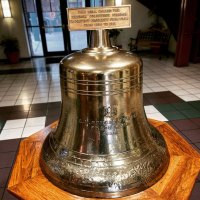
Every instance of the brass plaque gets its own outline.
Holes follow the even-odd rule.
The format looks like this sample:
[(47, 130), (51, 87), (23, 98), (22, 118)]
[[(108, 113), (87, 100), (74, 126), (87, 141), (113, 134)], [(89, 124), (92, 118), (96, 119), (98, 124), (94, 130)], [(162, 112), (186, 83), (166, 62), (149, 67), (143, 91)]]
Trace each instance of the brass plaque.
[(73, 31), (74, 30), (92, 30), (105, 29), (126, 28), (131, 27), (131, 6), (129, 5), (124, 5), (122, 6), (115, 6), (103, 7), (75, 8), (71, 8), (67, 9), (68, 17), (68, 26), (69, 30)]

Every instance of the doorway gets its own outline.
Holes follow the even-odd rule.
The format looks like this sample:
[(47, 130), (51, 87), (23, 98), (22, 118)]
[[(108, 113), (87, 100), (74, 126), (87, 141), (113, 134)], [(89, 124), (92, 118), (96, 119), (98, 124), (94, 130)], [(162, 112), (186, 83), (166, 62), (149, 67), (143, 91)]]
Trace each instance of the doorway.
[[(186, 66), (190, 63), (189, 62), (191, 55), (190, 55), (193, 50), (192, 49), (192, 41), (194, 41), (195, 26), (196, 22), (198, 24), (197, 20), (197, 16), (198, 0), (183, 0), (181, 1), (180, 12), (180, 16), (178, 33), (177, 42), (176, 52), (175, 59), (175, 63), (174, 61), (175, 66), (179, 67)], [(198, 40), (194, 42), (198, 45)], [(198, 32), (197, 28), (196, 31)]]
[(197, 5), (198, 3), (197, 9), (195, 21), (193, 33), (192, 44), (192, 46), (190, 54), (190, 60), (194, 63), (199, 63), (200, 61), (200, 3), (198, 0)]
[(48, 56), (65, 55), (77, 50), (87, 47), (87, 31), (73, 31), (69, 32), (67, 25), (67, 13), (66, 8), (79, 7), (85, 7), (88, 1), (82, 0), (23, 0), (23, 6), (25, 19), (28, 35), (31, 52), (32, 56)]

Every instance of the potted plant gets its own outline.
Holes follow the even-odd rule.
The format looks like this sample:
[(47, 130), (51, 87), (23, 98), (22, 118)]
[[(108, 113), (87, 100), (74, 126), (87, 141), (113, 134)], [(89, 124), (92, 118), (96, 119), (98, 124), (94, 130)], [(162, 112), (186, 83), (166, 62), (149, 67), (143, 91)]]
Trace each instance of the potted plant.
[(19, 43), (16, 37), (6, 36), (4, 36), (1, 41), (0, 44), (4, 49), (4, 52), (7, 57), (8, 61), (12, 64), (18, 63), (19, 61), (19, 57), (20, 53), (19, 48)]
[(122, 48), (122, 45), (119, 45), (117, 41), (117, 39), (120, 34), (122, 30), (123, 29), (110, 29), (109, 32), (109, 37), (112, 38), (113, 45), (118, 47), (121, 48)]

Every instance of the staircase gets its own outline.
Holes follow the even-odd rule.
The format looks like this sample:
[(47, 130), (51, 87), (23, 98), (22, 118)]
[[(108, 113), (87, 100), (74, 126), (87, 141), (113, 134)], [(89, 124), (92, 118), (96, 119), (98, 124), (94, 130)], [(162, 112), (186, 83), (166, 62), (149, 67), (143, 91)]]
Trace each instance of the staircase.
[(136, 0), (151, 10), (156, 14), (159, 16), (161, 16), (166, 22), (171, 32), (175, 38), (176, 40), (178, 36), (179, 20), (180, 20), (181, 6), (181, 0)]

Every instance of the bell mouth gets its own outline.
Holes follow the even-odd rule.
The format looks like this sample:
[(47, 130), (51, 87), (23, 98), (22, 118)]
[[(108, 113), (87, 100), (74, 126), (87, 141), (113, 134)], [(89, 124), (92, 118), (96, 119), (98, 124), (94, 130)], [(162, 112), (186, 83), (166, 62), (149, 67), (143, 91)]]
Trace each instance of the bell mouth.
[[(130, 152), (124, 152), (123, 155), (112, 155), (104, 155), (104, 158), (108, 161), (113, 160), (112, 164), (107, 162), (108, 166), (103, 166), (101, 162), (102, 157), (97, 155), (90, 155), (80, 154), (76, 152), (69, 151), (61, 156), (59, 152), (63, 152), (63, 146), (58, 144), (54, 137), (55, 132), (51, 132), (47, 137), (44, 143), (40, 157), (40, 163), (42, 171), (47, 178), (55, 185), (60, 188), (73, 194), (85, 197), (94, 198), (94, 197), (101, 198), (117, 198), (132, 195), (142, 191), (150, 187), (160, 180), (167, 171), (169, 163), (169, 154), (163, 137), (155, 128), (151, 127), (152, 135), (156, 143), (156, 145), (139, 157), (135, 158)], [(117, 165), (116, 158), (124, 165)], [(93, 165), (90, 163), (93, 162)]]

